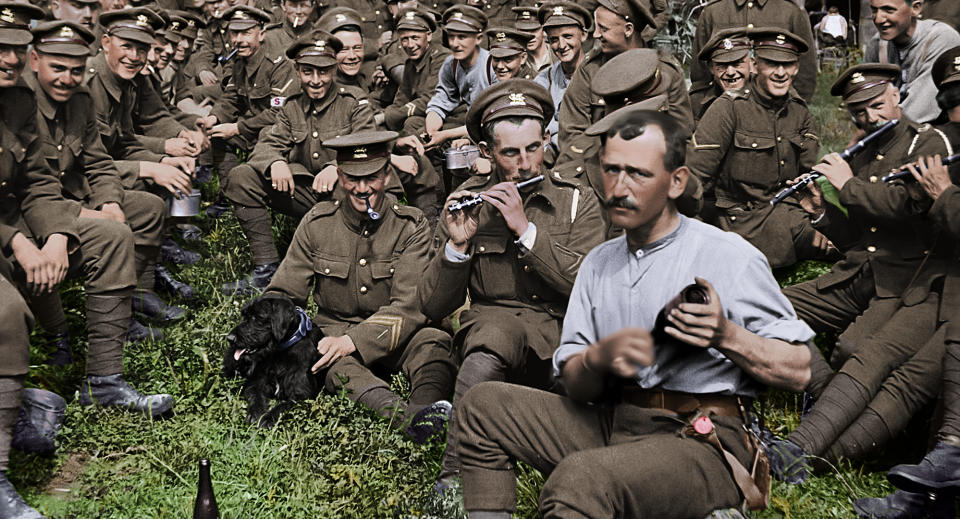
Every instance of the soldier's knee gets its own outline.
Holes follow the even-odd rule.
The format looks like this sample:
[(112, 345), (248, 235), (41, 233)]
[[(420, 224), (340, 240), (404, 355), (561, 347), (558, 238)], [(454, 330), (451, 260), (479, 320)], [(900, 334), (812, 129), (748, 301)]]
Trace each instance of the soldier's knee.
[(459, 401), (455, 402), (456, 422), (458, 430), (465, 428), (475, 429), (479, 419), (493, 416), (496, 412), (505, 408), (504, 403), (510, 395), (511, 385), (503, 382), (481, 382), (467, 391)]
[(247, 190), (254, 186), (260, 186), (264, 181), (251, 166), (247, 164), (240, 164), (230, 170), (223, 180), (222, 190), (224, 194), (229, 200), (242, 205), (250, 205), (244, 203), (248, 201)]
[(609, 503), (599, 504), (600, 500), (606, 500), (612, 491), (618, 486), (619, 482), (608, 477), (608, 472), (597, 466), (597, 461), (584, 451), (579, 451), (566, 456), (549, 475), (541, 491), (539, 505), (542, 517), (588, 517), (582, 510), (599, 511), (609, 509)]

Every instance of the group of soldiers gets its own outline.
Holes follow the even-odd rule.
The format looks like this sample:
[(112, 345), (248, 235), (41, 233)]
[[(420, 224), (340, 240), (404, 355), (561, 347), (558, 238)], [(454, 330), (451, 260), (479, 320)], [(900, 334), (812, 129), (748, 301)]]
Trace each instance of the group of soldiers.
[[(64, 366), (74, 361), (57, 285), (68, 275), (85, 280), (88, 349), (80, 404), (117, 406), (159, 418), (173, 411), (172, 395), (143, 395), (122, 379), (124, 342), (163, 337), (159, 325), (185, 318), (186, 309), (168, 303), (159, 293), (189, 300), (195, 293), (166, 267), (202, 259), (182, 244), (203, 238), (203, 231), (167, 210), (217, 173), (219, 192), (206, 217), (234, 214), (251, 249), (252, 271), (221, 288), (226, 295), (286, 296), (305, 309), (311, 294), (318, 311), (311, 321), (323, 331), (314, 367), (327, 389), (370, 407), (418, 443), (449, 430), (436, 493), (461, 480), (470, 517), (508, 517), (515, 506), (513, 465), (518, 458), (550, 474), (540, 502), (544, 516), (702, 517), (722, 508), (762, 508), (769, 497), (763, 457), (776, 477), (798, 484), (825, 459), (864, 458), (895, 439), (918, 413), (942, 397), (947, 407), (937, 445), (919, 466), (896, 466), (889, 478), (904, 491), (855, 504), (862, 517), (913, 517), (923, 511), (951, 518), (960, 475), (960, 338), (949, 322), (957, 307), (957, 170), (942, 163), (960, 142), (960, 35), (950, 22), (926, 19), (920, 0), (870, 0), (878, 35), (867, 44), (866, 61), (843, 72), (831, 88), (859, 130), (849, 153), (820, 156), (819, 129), (808, 107), (816, 84), (816, 47), (807, 15), (790, 0), (712, 0), (700, 12), (689, 79), (670, 50), (651, 47), (671, 14), (667, 0), (548, 1), (536, 6), (510, 0), (448, 4), (407, 1), (219, 0), (204, 1), (52, 0), (46, 5), (0, 0), (0, 355), (9, 360), (0, 365), (0, 517), (39, 518), (4, 477), (20, 409), (35, 318), (56, 347), (47, 362)], [(756, 425), (749, 405), (767, 386), (805, 393), (805, 417), (783, 440)], [(810, 259), (834, 263), (828, 274), (780, 291), (770, 271)], [(284, 255), (274, 242), (271, 210), (300, 221)], [(829, 359), (811, 341), (819, 331), (839, 334)], [(386, 380), (398, 370), (410, 379), (409, 399), (395, 393)], [(690, 283), (703, 295), (657, 312)], [(480, 158), (467, 168), (450, 168), (447, 159), (476, 149)], [(700, 481), (675, 468), (698, 466)]]

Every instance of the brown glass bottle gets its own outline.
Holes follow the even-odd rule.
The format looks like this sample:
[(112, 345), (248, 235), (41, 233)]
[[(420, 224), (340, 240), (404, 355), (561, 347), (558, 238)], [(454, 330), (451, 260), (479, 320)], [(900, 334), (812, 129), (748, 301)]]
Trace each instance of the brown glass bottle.
[(653, 335), (656, 339), (663, 340), (669, 337), (665, 334), (664, 329), (669, 323), (665, 317), (682, 303), (709, 304), (710, 300), (708, 290), (704, 287), (697, 284), (692, 284), (687, 286), (676, 296), (667, 303), (657, 316)]
[(199, 475), (198, 490), (193, 513), (193, 519), (219, 519), (219, 513), (217, 504), (213, 490), (210, 474), (210, 462), (206, 459), (201, 459), (199, 463)]

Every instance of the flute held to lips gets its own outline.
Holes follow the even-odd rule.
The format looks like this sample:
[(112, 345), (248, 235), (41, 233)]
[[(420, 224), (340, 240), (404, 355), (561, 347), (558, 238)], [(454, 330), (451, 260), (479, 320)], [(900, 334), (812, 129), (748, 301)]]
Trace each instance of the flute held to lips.
[[(477, 195), (472, 198), (457, 202), (451, 203), (448, 207), (448, 211), (451, 212), (457, 211), (483, 203), (483, 201), (480, 195)], [(517, 190), (544, 180), (544, 175), (539, 175), (526, 180), (516, 183)]]
[[(864, 149), (870, 142), (879, 137), (897, 125), (898, 121), (897, 118), (889, 121), (841, 153), (841, 157), (844, 161), (848, 161), (856, 154)], [(818, 172), (810, 172), (807, 176), (779, 192), (775, 197), (770, 200), (770, 205), (775, 205), (793, 194), (817, 178), (821, 176)]]
[[(887, 183), (902, 178), (909, 179), (913, 177), (908, 168), (904, 168), (900, 170), (887, 175), (882, 178), (882, 182)], [(942, 159), (942, 163), (944, 166), (948, 166), (957, 162), (960, 161), (960, 154), (955, 154)]]

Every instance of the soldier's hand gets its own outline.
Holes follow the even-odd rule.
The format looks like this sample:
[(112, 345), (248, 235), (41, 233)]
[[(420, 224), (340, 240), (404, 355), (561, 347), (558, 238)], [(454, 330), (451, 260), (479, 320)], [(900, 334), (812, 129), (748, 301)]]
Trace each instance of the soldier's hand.
[(835, 248), (831, 241), (824, 235), (818, 231), (814, 231), (814, 234), (812, 242), (813, 246), (819, 250), (820, 252), (825, 254), (829, 252), (830, 250)]
[(936, 155), (932, 157), (921, 158), (916, 165), (910, 164), (906, 166), (918, 183), (932, 200), (937, 200), (944, 191), (952, 185), (948, 169), (942, 162), (940, 155)]
[(315, 176), (312, 187), (315, 192), (322, 193), (332, 192), (335, 188), (338, 179), (336, 166), (331, 165), (326, 167)]
[(215, 138), (228, 139), (239, 134), (239, 128), (237, 123), (221, 123), (223, 124), (218, 124), (212, 127), (210, 131), (210, 136)]
[(210, 131), (218, 122), (217, 117), (213, 115), (209, 115), (205, 117), (199, 118), (194, 122), (199, 130), (206, 132)]
[(664, 329), (667, 334), (685, 343), (702, 348), (712, 347), (717, 348), (726, 338), (726, 332), (730, 328), (730, 324), (725, 316), (716, 291), (708, 281), (702, 278), (696, 277), (695, 282), (708, 290), (709, 304), (681, 303), (666, 316), (669, 323)]
[(648, 330), (638, 327), (622, 329), (600, 340), (585, 351), (583, 360), (587, 370), (603, 373), (611, 373), (619, 377), (629, 378), (635, 376), (638, 367), (652, 365), (654, 360), (654, 341)]
[(158, 185), (165, 188), (177, 197), (190, 193), (191, 189), (190, 176), (185, 173), (180, 169), (163, 163), (149, 162), (141, 162), (140, 176), (146, 178), (151, 179)]
[(414, 157), (407, 155), (397, 155), (391, 154), (391, 164), (398, 170), (415, 177), (419, 171), (419, 165)]
[[(794, 196), (796, 196), (802, 209), (814, 218), (818, 218), (824, 211), (823, 197), (819, 186), (815, 181), (811, 181), (805, 187), (794, 192)], [(810, 173), (799, 176), (793, 180), (788, 180), (786, 184), (792, 185), (806, 178)]]
[(69, 266), (69, 260), (67, 246), (68, 241), (66, 236), (58, 233), (55, 233), (48, 237), (41, 251), (50, 261), (48, 268), (50, 269), (49, 278), (50, 285), (47, 290), (53, 290), (66, 276)]
[(442, 216), (450, 242), (454, 249), (461, 253), (466, 253), (470, 241), (478, 229), (478, 217), (481, 205), (477, 204), (451, 213), (449, 208), (452, 203), (474, 198), (474, 193), (465, 190), (452, 193), (445, 201)]
[(426, 114), (425, 119), (425, 131), (429, 138), (427, 142), (428, 145), (436, 145), (435, 141), (435, 137), (440, 131), (444, 122), (437, 113), (431, 111)]
[(11, 241), (11, 247), (14, 257), (25, 273), (28, 290), (33, 294), (37, 295), (48, 292), (53, 285), (52, 280), (52, 274), (55, 270), (51, 259), (41, 252), (39, 248), (22, 233), (17, 233)]
[(218, 80), (217, 75), (211, 71), (207, 70), (201, 70), (197, 75), (201, 82), (205, 86), (211, 86), (216, 84)]
[(425, 153), (425, 149), (419, 138), (414, 135), (407, 135), (409, 136), (402, 137), (396, 140), (395, 145), (395, 149), (409, 153), (415, 152), (419, 155), (423, 155)]
[(188, 144), (193, 151), (192, 156), (198, 156), (205, 148), (209, 146), (209, 139), (203, 130), (188, 130), (184, 129), (179, 133), (178, 137), (185, 138)]
[(102, 205), (100, 211), (104, 214), (109, 218), (120, 223), (124, 223), (126, 220), (125, 215), (122, 209), (118, 203), (113, 202), (109, 202)]
[(295, 187), (294, 179), (288, 164), (282, 161), (276, 161), (270, 165), (271, 187), (275, 190), (288, 193), (290, 197), (294, 197)]
[(189, 156), (193, 157), (199, 154), (200, 150), (199, 146), (191, 145), (189, 139), (177, 137), (164, 140), (164, 154), (171, 156), (180, 157)]
[(484, 201), (489, 203), (499, 210), (502, 215), (507, 226), (514, 234), (518, 239), (527, 229), (530, 224), (524, 212), (523, 201), (514, 182), (503, 182), (493, 186), (488, 190), (480, 194)]
[[(165, 157), (160, 161), (163, 164), (178, 168), (188, 175), (188, 177), (192, 177), (195, 173), (196, 169), (196, 160), (192, 157)], [(190, 192), (189, 188), (184, 192)]]
[(811, 169), (822, 174), (823, 174), (838, 191), (842, 189), (846, 182), (854, 176), (848, 163), (837, 153), (832, 153), (823, 157), (822, 161)]
[(332, 365), (340, 359), (351, 354), (357, 350), (352, 340), (348, 335), (338, 337), (325, 337), (320, 340), (317, 345), (317, 351), (321, 355), (321, 359), (312, 366), (311, 371), (315, 373)]

